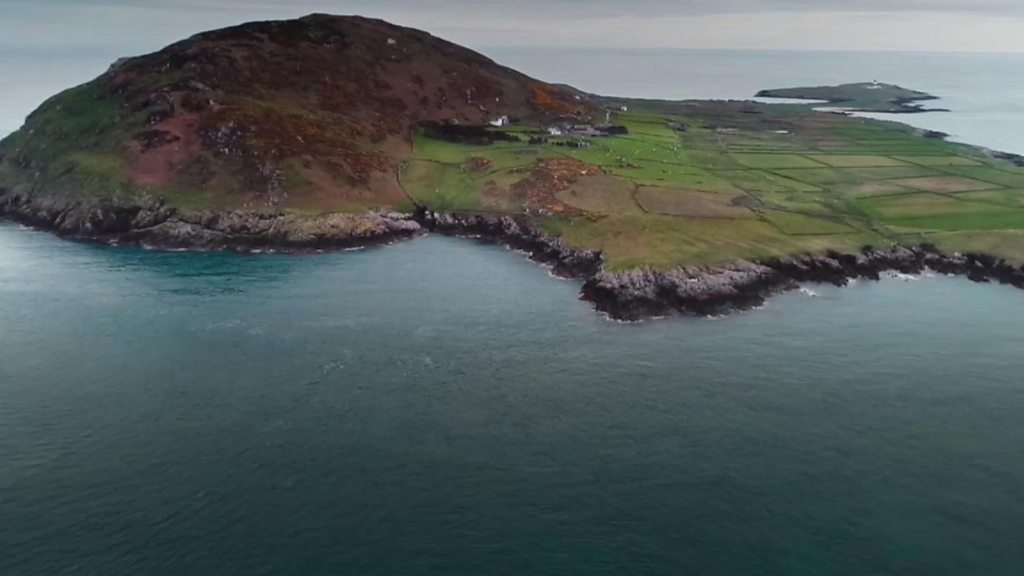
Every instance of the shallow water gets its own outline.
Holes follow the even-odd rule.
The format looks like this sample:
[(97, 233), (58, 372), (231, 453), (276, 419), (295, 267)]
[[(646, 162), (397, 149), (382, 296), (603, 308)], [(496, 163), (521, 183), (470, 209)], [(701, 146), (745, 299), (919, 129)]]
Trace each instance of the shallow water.
[(49, 574), (611, 574), (1017, 574), (1024, 561), (1019, 528), (1024, 525), (1024, 418), (1020, 327), (1024, 324), (1024, 292), (941, 277), (858, 283), (846, 289), (812, 286), (817, 298), (796, 292), (773, 299), (764, 309), (722, 319), (672, 319), (631, 326), (607, 321), (577, 299), (578, 284), (556, 279), (516, 253), (466, 240), (433, 237), (368, 251), (302, 257), (159, 253), (74, 244), (0, 223), (0, 575)]

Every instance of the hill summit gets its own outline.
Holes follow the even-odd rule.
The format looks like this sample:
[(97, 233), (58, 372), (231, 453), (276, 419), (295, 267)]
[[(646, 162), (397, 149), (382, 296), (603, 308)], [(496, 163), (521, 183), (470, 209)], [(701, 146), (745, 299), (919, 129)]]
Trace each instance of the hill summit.
[(411, 155), (413, 131), (422, 123), (482, 125), (507, 117), (526, 120), (561, 115), (589, 116), (595, 110), (583, 94), (532, 79), (470, 50), (419, 31), (372, 19), (315, 14), (297, 20), (256, 22), (197, 35), (152, 54), (120, 60), (98, 79), (51, 98), (29, 117), (24, 127), (0, 144), (0, 183), (34, 196), (159, 198), (171, 204), (234, 208), (280, 207), (331, 210), (395, 206), (407, 201), (398, 179), (399, 166)]

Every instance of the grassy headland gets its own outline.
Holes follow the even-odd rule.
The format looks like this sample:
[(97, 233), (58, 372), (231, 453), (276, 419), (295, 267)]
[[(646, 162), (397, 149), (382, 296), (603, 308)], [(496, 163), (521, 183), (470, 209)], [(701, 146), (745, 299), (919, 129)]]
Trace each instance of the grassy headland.
[(608, 99), (610, 125), (626, 127), (627, 133), (602, 136), (574, 135), (572, 128), (536, 125), (494, 129), (517, 134), (521, 141), (476, 145), (430, 139), (420, 133), (415, 139), (413, 158), (404, 165), (402, 183), (416, 203), (442, 211), (529, 214), (546, 230), (580, 248), (601, 249), (611, 269), (707, 264), (829, 250), (852, 251), (866, 245), (933, 243), (951, 250), (968, 250), (983, 246), (995, 255), (1016, 261), (1024, 261), (1024, 170), (978, 149), (930, 137), (905, 125), (812, 111), (801, 106), (727, 102), (656, 102)]

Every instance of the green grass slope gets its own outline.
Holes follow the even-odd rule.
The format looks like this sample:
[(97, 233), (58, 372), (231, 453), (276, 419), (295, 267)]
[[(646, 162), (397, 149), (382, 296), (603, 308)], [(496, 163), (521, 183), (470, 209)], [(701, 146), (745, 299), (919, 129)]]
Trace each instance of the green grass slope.
[[(580, 247), (602, 249), (612, 269), (706, 264), (833, 249), (851, 251), (867, 244), (932, 242), (953, 250), (971, 250), (983, 245), (999, 256), (1016, 261), (1024, 260), (1020, 238), (1024, 230), (1024, 170), (979, 149), (928, 137), (905, 125), (816, 112), (799, 106), (714, 102), (666, 102), (608, 100), (613, 124), (629, 127), (629, 134), (610, 136), (546, 136), (545, 125), (515, 127), (523, 140), (479, 146), (416, 138), (412, 160), (404, 166), (404, 186), (417, 203), (443, 210), (530, 214), (548, 231)], [(628, 101), (628, 112), (617, 108)]]

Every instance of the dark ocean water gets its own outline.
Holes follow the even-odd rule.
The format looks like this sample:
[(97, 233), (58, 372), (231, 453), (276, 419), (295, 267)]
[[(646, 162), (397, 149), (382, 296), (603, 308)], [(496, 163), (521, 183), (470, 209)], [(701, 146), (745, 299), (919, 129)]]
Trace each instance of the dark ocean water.
[(1024, 292), (945, 278), (860, 284), (844, 289), (817, 287), (819, 299), (795, 293), (773, 299), (765, 309), (723, 319), (675, 319), (638, 325), (609, 323), (575, 298), (578, 288), (506, 249), (436, 236), (381, 249), (308, 257), (159, 253), (69, 243), (12, 225), (0, 225), (0, 575), (40, 575), (616, 574), (903, 575), (1019, 574), (1024, 562), (1024, 397), (1022, 343)]
[[(815, 286), (819, 299), (795, 293), (773, 299), (765, 309), (723, 319), (674, 319), (631, 326), (608, 322), (576, 299), (578, 287), (501, 248), (436, 237), (369, 251), (303, 257), (160, 253), (72, 244), (0, 223), (0, 576), (445, 574), (954, 575), (1019, 575), (1024, 564), (1024, 292), (945, 278), (863, 283), (844, 289)], [(698, 52), (636, 53), (493, 51), (501, 62), (598, 92), (657, 97), (747, 97), (763, 87), (878, 79), (942, 94), (954, 114), (900, 117), (973, 143), (1024, 153), (1022, 59), (1012, 56), (825, 54)], [(108, 55), (0, 54), (0, 132), (11, 130), (45, 95), (103, 71)]]

